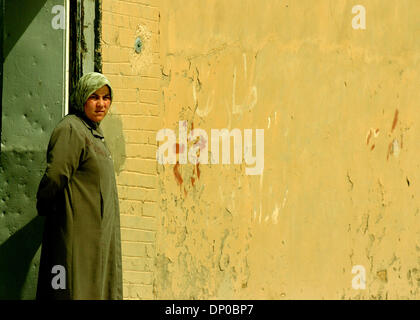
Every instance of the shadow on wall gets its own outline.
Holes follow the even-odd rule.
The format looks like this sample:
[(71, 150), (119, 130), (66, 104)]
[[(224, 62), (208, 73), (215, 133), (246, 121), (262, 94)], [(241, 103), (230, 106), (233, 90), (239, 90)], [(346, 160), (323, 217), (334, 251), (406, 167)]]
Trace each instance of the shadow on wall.
[(43, 8), (47, 0), (5, 0), (5, 19), (4, 23), (8, 26), (13, 26), (13, 32), (6, 32), (4, 39), (4, 59), (6, 58), (11, 50), (41, 9)]
[[(0, 300), (21, 299), (34, 299), (36, 294), (40, 250), (45, 218), (36, 216), (36, 192), (46, 165), (45, 161), (46, 137), (39, 129), (44, 124), (45, 131), (52, 130), (52, 119), (57, 119), (56, 114), (61, 114), (54, 97), (45, 88), (52, 90), (56, 82), (50, 84), (47, 80), (51, 78), (50, 74), (39, 75), (39, 65), (29, 67), (29, 59), (24, 60), (27, 55), (39, 58), (42, 53), (33, 44), (41, 44), (43, 40), (53, 43), (52, 34), (48, 33), (45, 37), (38, 30), (43, 30), (44, 26), (51, 26), (51, 5), (56, 2), (49, 0), (3, 0), (5, 7), (4, 28), (4, 43), (1, 44), (5, 59), (9, 62), (10, 70), (7, 81), (8, 87), (8, 101), (5, 96), (6, 87), (0, 88), (3, 92), (1, 115), (3, 122), (1, 141), (2, 145), (0, 156)], [(48, 114), (42, 115), (34, 112), (36, 104), (26, 102), (32, 102), (40, 98)], [(39, 35), (24, 43), (20, 43), (24, 34), (32, 33)], [(19, 67), (25, 67), (21, 79), (15, 75)], [(38, 93), (28, 97), (23, 94), (23, 89)], [(23, 112), (28, 112), (30, 121), (22, 120)], [(36, 79), (42, 79), (49, 86), (40, 86)], [(21, 44), (15, 55), (13, 49)], [(17, 99), (13, 98), (14, 92), (18, 92)], [(14, 65), (16, 61), (21, 61), (22, 65)], [(49, 61), (43, 61), (44, 65), (48, 65)], [(36, 24), (32, 22), (38, 17)]]
[(34, 299), (36, 293), (39, 259), (37, 252), (40, 248), (41, 244), (45, 218), (37, 216), (36, 209), (36, 193), (45, 165), (45, 152), (27, 151), (2, 151), (0, 155), (0, 299)]
[[(0, 246), (0, 300), (16, 300), (34, 297), (25, 297), (24, 288), (27, 282), (35, 284), (37, 283), (36, 279), (31, 281), (27, 281), (28, 275), (37, 278), (37, 272), (33, 273), (29, 273), (33, 258), (40, 247), (42, 239), (42, 232), (44, 221), (44, 217), (36, 217), (26, 225), (15, 233), (3, 243)], [(31, 267), (38, 269), (38, 262)], [(35, 286), (31, 291), (37, 290)]]

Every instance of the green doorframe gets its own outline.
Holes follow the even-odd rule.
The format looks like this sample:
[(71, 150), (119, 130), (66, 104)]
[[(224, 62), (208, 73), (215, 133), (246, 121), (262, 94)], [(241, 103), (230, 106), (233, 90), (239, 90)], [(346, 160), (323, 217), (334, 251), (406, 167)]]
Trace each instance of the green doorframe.
[(91, 71), (102, 72), (101, 36), (101, 31), (102, 15), (101, 17), (102, 8), (101, 1), (91, 0), (77, 0), (75, 1), (70, 1), (70, 25), (69, 64), (70, 73), (69, 86), (70, 97), (78, 81), (83, 74)]
[(101, 39), (102, 29), (102, 1), (95, 1), (95, 11), (94, 28), (95, 40), (95, 44), (94, 51), (95, 49), (94, 58), (94, 71), (102, 73), (102, 62), (101, 43), (102, 37)]
[(82, 28), (81, 11), (81, 0), (75, 1), (70, 1), (70, 38), (69, 55), (70, 73), (69, 90), (70, 96), (77, 83), (78, 79), (82, 76), (81, 61), (80, 57), (82, 45), (83, 41), (81, 32)]

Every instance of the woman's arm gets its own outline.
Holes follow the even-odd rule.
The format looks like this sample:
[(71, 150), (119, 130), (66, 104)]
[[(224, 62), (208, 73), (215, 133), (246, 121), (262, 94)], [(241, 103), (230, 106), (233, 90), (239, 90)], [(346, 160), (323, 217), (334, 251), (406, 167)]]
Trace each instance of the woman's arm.
[(47, 169), (40, 183), (37, 194), (37, 209), (39, 215), (47, 215), (51, 212), (55, 212), (58, 198), (71, 179), (74, 173), (77, 169), (84, 150), (84, 141), (82, 137), (70, 123), (60, 123), (53, 132), (48, 146), (47, 155)]

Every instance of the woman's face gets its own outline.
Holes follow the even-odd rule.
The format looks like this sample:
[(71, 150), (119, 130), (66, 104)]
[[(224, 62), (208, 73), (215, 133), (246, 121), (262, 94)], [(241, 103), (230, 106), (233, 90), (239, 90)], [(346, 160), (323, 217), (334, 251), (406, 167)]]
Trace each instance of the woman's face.
[(90, 95), (86, 102), (84, 106), (84, 111), (87, 117), (91, 120), (95, 122), (99, 122), (103, 120), (107, 114), (111, 103), (111, 99), (109, 87), (105, 85)]

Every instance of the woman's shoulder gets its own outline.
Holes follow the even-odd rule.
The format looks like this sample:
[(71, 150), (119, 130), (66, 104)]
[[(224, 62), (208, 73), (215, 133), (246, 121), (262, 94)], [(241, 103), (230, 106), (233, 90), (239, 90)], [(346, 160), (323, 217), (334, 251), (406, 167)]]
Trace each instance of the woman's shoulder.
[(73, 124), (74, 125), (81, 125), (82, 123), (82, 119), (81, 121), (80, 117), (75, 114), (67, 114), (61, 119), (58, 125), (62, 124), (63, 125)]
[(83, 129), (83, 123), (82, 121), (77, 115), (73, 114), (68, 114), (62, 118), (56, 126), (55, 128), (56, 130), (71, 129), (69, 128), (76, 129), (80, 129), (79, 130)]
[(82, 139), (83, 140), (85, 135), (84, 130), (84, 126), (82, 121), (78, 116), (73, 114), (69, 114), (69, 115), (64, 116), (55, 127), (52, 133), (52, 137), (56, 137), (64, 135), (66, 136), (68, 135), (76, 138), (76, 136), (78, 140)]

